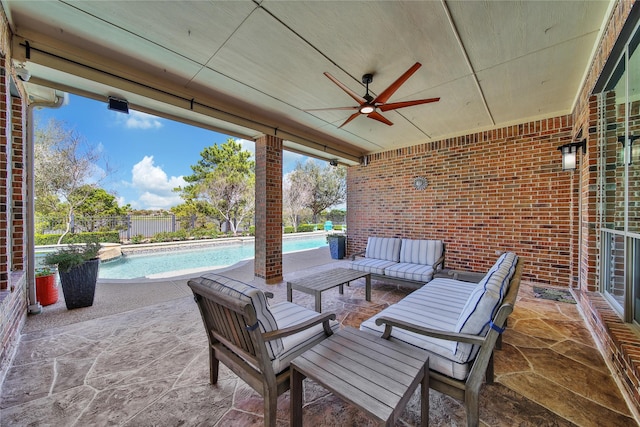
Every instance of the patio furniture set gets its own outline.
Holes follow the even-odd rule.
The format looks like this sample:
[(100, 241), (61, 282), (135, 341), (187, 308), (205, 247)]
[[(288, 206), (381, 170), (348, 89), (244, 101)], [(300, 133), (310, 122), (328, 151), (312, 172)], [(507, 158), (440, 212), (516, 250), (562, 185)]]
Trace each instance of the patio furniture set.
[[(332, 393), (357, 407), (380, 425), (394, 425), (414, 391), (421, 386), (421, 425), (428, 425), (429, 387), (465, 402), (468, 426), (479, 424), (479, 391), (483, 381), (493, 383), (493, 350), (500, 347), (500, 336), (514, 307), (522, 273), (522, 261), (514, 253), (504, 253), (484, 276), (447, 274), (443, 272), (444, 245), (438, 241), (413, 241), (405, 239), (369, 238), (364, 260), (353, 261), (350, 269), (337, 269), (289, 282), (287, 286), (287, 301), (271, 304), (267, 302), (268, 293), (247, 284), (216, 274), (209, 274), (189, 281), (202, 317), (209, 340), (210, 364), (210, 383), (217, 383), (218, 367), (220, 360), (264, 397), (264, 426), (276, 426), (277, 396), (291, 388), (291, 425), (302, 425), (302, 382), (305, 377), (312, 379)], [(359, 330), (339, 327), (333, 313), (321, 314), (321, 292), (338, 286), (342, 294), (344, 284), (360, 278), (366, 278), (366, 300), (370, 301), (371, 275), (386, 277), (392, 271), (401, 275), (402, 283), (416, 282), (419, 277), (429, 277), (416, 291), (362, 323)], [(315, 295), (315, 312), (291, 302), (293, 289)], [(412, 269), (404, 264), (417, 264)]]

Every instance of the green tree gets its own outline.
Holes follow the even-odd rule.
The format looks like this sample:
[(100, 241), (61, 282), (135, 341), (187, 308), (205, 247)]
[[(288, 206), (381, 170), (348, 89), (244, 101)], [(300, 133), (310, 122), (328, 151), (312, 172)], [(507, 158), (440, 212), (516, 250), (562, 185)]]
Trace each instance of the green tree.
[(123, 206), (119, 206), (116, 197), (112, 194), (101, 188), (97, 188), (91, 185), (83, 185), (76, 190), (69, 198), (71, 203), (75, 204), (75, 213), (79, 215), (90, 216), (126, 215), (129, 209), (129, 205)]
[[(67, 227), (57, 242), (60, 243), (65, 235), (70, 231), (71, 224), (75, 209), (85, 201), (78, 191), (83, 186), (98, 187), (98, 183), (107, 177), (109, 173), (109, 168), (105, 157), (100, 150), (89, 145), (83, 137), (73, 130), (66, 129), (63, 122), (52, 119), (43, 127), (36, 126), (34, 143), (35, 195), (40, 200), (38, 204), (42, 209), (55, 212), (63, 209)], [(88, 196), (90, 192), (83, 193)]]
[(237, 234), (238, 226), (250, 216), (254, 210), (255, 196), (255, 162), (251, 160), (251, 152), (243, 150), (241, 144), (230, 138), (224, 144), (207, 147), (200, 153), (202, 157), (197, 164), (191, 166), (193, 174), (184, 178), (188, 184), (183, 188), (176, 189), (187, 204), (197, 201), (205, 202), (220, 217), (228, 224), (234, 234)]
[(194, 228), (206, 228), (208, 221), (207, 217), (216, 215), (213, 209), (207, 202), (199, 200), (191, 200), (176, 206), (170, 208), (171, 211), (181, 223), (183, 228), (190, 228), (193, 223)]
[(300, 217), (302, 213), (309, 204), (313, 188), (311, 181), (306, 176), (302, 168), (302, 165), (298, 162), (295, 169), (284, 177), (283, 182), (283, 213), (287, 221), (292, 224), (297, 233), (297, 228), (300, 223)]
[(294, 172), (299, 171), (301, 180), (306, 180), (300, 187), (309, 192), (308, 200), (306, 205), (312, 212), (313, 217), (312, 222), (317, 223), (319, 214), (326, 209), (344, 203), (346, 199), (346, 169), (341, 166), (335, 167), (327, 164), (322, 168), (318, 162), (309, 159), (305, 164), (298, 163)]
[(123, 216), (127, 214), (130, 208), (130, 205), (119, 206), (116, 197), (104, 189), (95, 187), (90, 185), (83, 185), (77, 189), (74, 193), (69, 196), (69, 203), (75, 205), (74, 214), (74, 223), (76, 227), (73, 231), (78, 231), (78, 227), (81, 231), (105, 231), (119, 229), (126, 229), (126, 225)]

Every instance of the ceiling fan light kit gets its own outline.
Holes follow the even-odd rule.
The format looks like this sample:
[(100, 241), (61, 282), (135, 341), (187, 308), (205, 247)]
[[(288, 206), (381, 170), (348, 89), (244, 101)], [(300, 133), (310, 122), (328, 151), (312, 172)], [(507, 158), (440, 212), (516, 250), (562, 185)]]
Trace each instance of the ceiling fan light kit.
[(364, 74), (362, 77), (362, 83), (366, 85), (366, 93), (363, 97), (357, 94), (335, 78), (330, 73), (326, 72), (324, 74), (339, 87), (356, 101), (360, 105), (351, 107), (339, 107), (316, 109), (308, 109), (304, 111), (343, 110), (358, 110), (343, 122), (339, 127), (340, 128), (353, 120), (360, 115), (367, 115), (367, 117), (391, 126), (393, 123), (382, 115), (377, 110), (384, 112), (407, 107), (440, 101), (440, 98), (433, 98), (399, 102), (387, 103), (388, 99), (421, 67), (421, 63), (417, 62), (411, 67), (393, 83), (383, 91), (375, 98), (369, 94), (369, 85), (373, 80), (373, 74)]

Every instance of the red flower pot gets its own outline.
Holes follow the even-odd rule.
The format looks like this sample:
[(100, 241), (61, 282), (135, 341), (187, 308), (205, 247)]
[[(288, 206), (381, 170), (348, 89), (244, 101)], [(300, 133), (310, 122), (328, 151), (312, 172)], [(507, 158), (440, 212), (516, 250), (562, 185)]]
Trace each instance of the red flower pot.
[(36, 294), (39, 301), (41, 305), (45, 306), (53, 304), (57, 302), (59, 297), (58, 292), (58, 288), (55, 282), (55, 274), (51, 275), (36, 277)]

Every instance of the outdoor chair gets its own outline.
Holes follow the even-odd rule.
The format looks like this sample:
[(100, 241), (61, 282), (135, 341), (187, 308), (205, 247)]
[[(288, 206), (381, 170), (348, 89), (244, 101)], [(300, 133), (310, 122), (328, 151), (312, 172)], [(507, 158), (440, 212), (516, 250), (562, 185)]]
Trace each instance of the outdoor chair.
[[(489, 317), (487, 322), (481, 321), (482, 330), (480, 334), (465, 332), (464, 326), (460, 333), (444, 330), (421, 326), (406, 320), (391, 317), (381, 312), (382, 316), (376, 318), (374, 323), (378, 326), (384, 326), (383, 338), (393, 338), (392, 333), (395, 328), (422, 336), (427, 340), (436, 339), (441, 342), (449, 341), (455, 344), (460, 351), (463, 345), (469, 348), (464, 352), (470, 355), (468, 372), (465, 376), (448, 375), (437, 370), (448, 371), (447, 365), (442, 363), (442, 358), (434, 354), (430, 359), (430, 378), (429, 387), (464, 402), (466, 410), (468, 427), (475, 427), (479, 425), (479, 399), (480, 389), (483, 383), (491, 384), (494, 380), (493, 356), (494, 348), (499, 348), (499, 338), (506, 328), (508, 316), (513, 312), (519, 290), (523, 264), (522, 260), (518, 258), (514, 273), (510, 280), (506, 293)], [(474, 303), (474, 312), (480, 314), (484, 311), (482, 307), (489, 307), (481, 300), (474, 299), (472, 294), (470, 301)], [(483, 315), (473, 320), (462, 322), (471, 325), (471, 329), (475, 328), (474, 324), (484, 317)], [(483, 280), (478, 284), (479, 288), (492, 286), (490, 278), (487, 286)], [(426, 343), (418, 346), (426, 349), (433, 348)], [(502, 276), (498, 275), (497, 282), (504, 280)], [(449, 280), (450, 285), (455, 281)]]
[(209, 342), (210, 384), (217, 384), (219, 361), (224, 364), (264, 398), (264, 426), (276, 426), (277, 397), (289, 389), (290, 383), (289, 363), (294, 358), (332, 334), (339, 326), (335, 319), (335, 314), (329, 313), (320, 314), (314, 311), (286, 301), (268, 306), (266, 297), (272, 295), (250, 285), (216, 274), (208, 274), (188, 281), (201, 314)]

